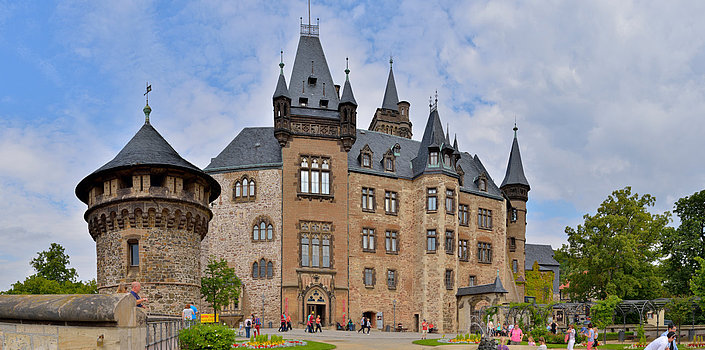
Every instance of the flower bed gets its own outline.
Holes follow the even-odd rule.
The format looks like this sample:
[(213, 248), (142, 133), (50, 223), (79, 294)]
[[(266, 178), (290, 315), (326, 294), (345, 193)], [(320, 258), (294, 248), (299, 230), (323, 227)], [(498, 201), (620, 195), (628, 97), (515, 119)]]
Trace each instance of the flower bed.
[(464, 334), (459, 334), (454, 338), (447, 338), (443, 337), (443, 338), (436, 340), (440, 343), (453, 344), (479, 344), (481, 337), (480, 335), (468, 334), (462, 335)]
[(244, 349), (270, 349), (291, 347), (302, 346), (307, 345), (307, 342), (299, 340), (280, 340), (282, 341), (251, 342), (253, 341), (237, 342), (233, 344), (233, 348)]

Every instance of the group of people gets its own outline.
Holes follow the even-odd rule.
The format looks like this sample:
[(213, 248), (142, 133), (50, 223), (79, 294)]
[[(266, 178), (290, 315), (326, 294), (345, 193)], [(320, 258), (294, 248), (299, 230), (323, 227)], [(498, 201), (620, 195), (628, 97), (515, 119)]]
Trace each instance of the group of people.
[[(368, 318), (364, 316), (362, 316), (360, 323), (360, 327), (358, 330), (358, 334), (361, 330), (363, 333), (364, 334), (369, 334), (371, 329), (371, 320)], [(366, 332), (365, 333), (365, 328), (368, 331)]]
[(262, 325), (262, 321), (261, 320), (257, 315), (253, 313), (244, 322), (245, 334), (246, 338), (250, 338), (250, 333), (252, 329), (253, 331), (253, 335), (256, 336), (260, 335), (260, 329)]
[(280, 326), (278, 330), (280, 332), (285, 332), (291, 330), (292, 330), (291, 321), (291, 319), (289, 315), (285, 313), (282, 313), (280, 321)]
[(193, 302), (186, 304), (184, 309), (182, 311), (182, 320), (193, 321), (199, 320), (200, 318), (199, 312)]
[(312, 311), (310, 315), (308, 316), (306, 326), (306, 332), (313, 333), (318, 332), (322, 332), (321, 321), (320, 315), (317, 315)]

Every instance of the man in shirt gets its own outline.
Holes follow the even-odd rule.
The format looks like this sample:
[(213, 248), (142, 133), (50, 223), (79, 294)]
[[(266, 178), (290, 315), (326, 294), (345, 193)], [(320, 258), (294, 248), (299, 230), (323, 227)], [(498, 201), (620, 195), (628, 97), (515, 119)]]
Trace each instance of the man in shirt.
[(199, 315), (200, 317), (198, 310), (192, 301), (189, 305), (189, 306), (192, 310), (193, 311), (192, 320), (199, 320)]
[(665, 335), (659, 337), (647, 345), (644, 350), (662, 350), (669, 349), (669, 344), (675, 341), (676, 333), (672, 331), (668, 331)]
[(139, 282), (136, 281), (132, 282), (131, 287), (132, 288), (130, 292), (136, 300), (136, 307), (144, 308), (146, 307), (142, 304), (148, 302), (148, 298), (140, 298), (139, 293), (141, 289), (141, 285)]
[[(672, 332), (677, 334), (677, 328), (675, 324), (671, 323), (670, 323), (667, 331), (666, 331), (660, 336), (667, 336), (669, 332)], [(676, 342), (677, 341), (671, 341), (669, 344), (669, 346), (670, 350), (678, 350), (678, 348)]]

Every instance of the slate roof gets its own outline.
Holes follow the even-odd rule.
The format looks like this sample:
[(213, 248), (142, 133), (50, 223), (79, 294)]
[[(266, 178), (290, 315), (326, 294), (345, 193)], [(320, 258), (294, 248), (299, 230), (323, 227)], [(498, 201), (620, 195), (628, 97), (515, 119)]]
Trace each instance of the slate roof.
[(394, 110), (399, 110), (397, 105), (399, 101), (394, 77), (393, 72), (391, 65), (390, 66), (389, 73), (382, 104), (382, 108)]
[[(413, 166), (414, 176), (420, 175), (423, 172), (429, 168), (428, 163), (429, 147), (435, 147), (440, 150), (446, 147), (451, 147), (446, 141), (439, 115), (437, 109), (433, 109), (430, 114), (426, 125), (417, 156), (413, 161)], [(440, 171), (444, 170), (442, 166), (430, 168), (429, 170)], [(455, 173), (454, 169), (444, 169), (447, 171), (454, 174)], [(442, 157), (439, 153), (439, 164)]]
[(498, 275), (494, 282), (490, 284), (480, 285), (476, 286), (462, 287), (457, 290), (456, 296), (475, 295), (483, 294), (496, 293), (509, 293), (503, 286)]
[(534, 262), (537, 261), (540, 266), (559, 266), (559, 264), (554, 258), (554, 251), (550, 245), (530, 244), (526, 243), (525, 246), (525, 270), (531, 270)]
[(270, 167), (281, 167), (282, 162), (280, 145), (274, 136), (274, 132), (272, 127), (256, 127), (252, 128), (245, 128), (214, 158), (212, 158), (210, 164), (203, 170), (208, 173), (215, 173), (243, 168)]
[(356, 106), (357, 106), (356, 100), (355, 100), (351, 86), (351, 85), (348, 78), (346, 73), (346, 79), (343, 90), (342, 96), (340, 101), (341, 105), (343, 103), (351, 103)]
[[(299, 41), (294, 63), (289, 84), (289, 90), (292, 100), (292, 105), (299, 105), (299, 98), (304, 97), (308, 98), (308, 109), (319, 109), (320, 100), (325, 99), (329, 101), (327, 109), (337, 110), (339, 101), (326, 59), (319, 38), (315, 36), (301, 35)], [(316, 85), (308, 85), (308, 79), (311, 75), (317, 79)]]
[(506, 172), (505, 177), (500, 187), (504, 187), (506, 185), (520, 184), (525, 186), (530, 187), (528, 182), (524, 174), (518, 142), (516, 135), (516, 129), (515, 134), (513, 141), (509, 159)]
[(82, 201), (87, 203), (87, 198), (91, 183), (94, 179), (102, 175), (118, 170), (138, 166), (156, 166), (169, 167), (184, 170), (204, 177), (211, 184), (211, 201), (216, 199), (220, 193), (220, 186), (211, 176), (205, 173), (199, 168), (182, 158), (160, 134), (152, 125), (146, 122), (132, 138), (113, 159), (83, 179), (76, 187), (76, 194)]
[(279, 76), (276, 88), (274, 93), (273, 98), (276, 98), (281, 96), (291, 98), (291, 97), (288, 90), (285, 78), (282, 71)]

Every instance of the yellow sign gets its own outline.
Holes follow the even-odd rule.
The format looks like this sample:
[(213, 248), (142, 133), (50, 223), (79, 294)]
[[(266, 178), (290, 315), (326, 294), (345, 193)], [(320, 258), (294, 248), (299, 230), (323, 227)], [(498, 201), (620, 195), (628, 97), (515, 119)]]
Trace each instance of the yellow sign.
[(214, 316), (214, 314), (201, 314), (201, 323), (211, 323), (218, 322), (219, 316), (217, 320)]

